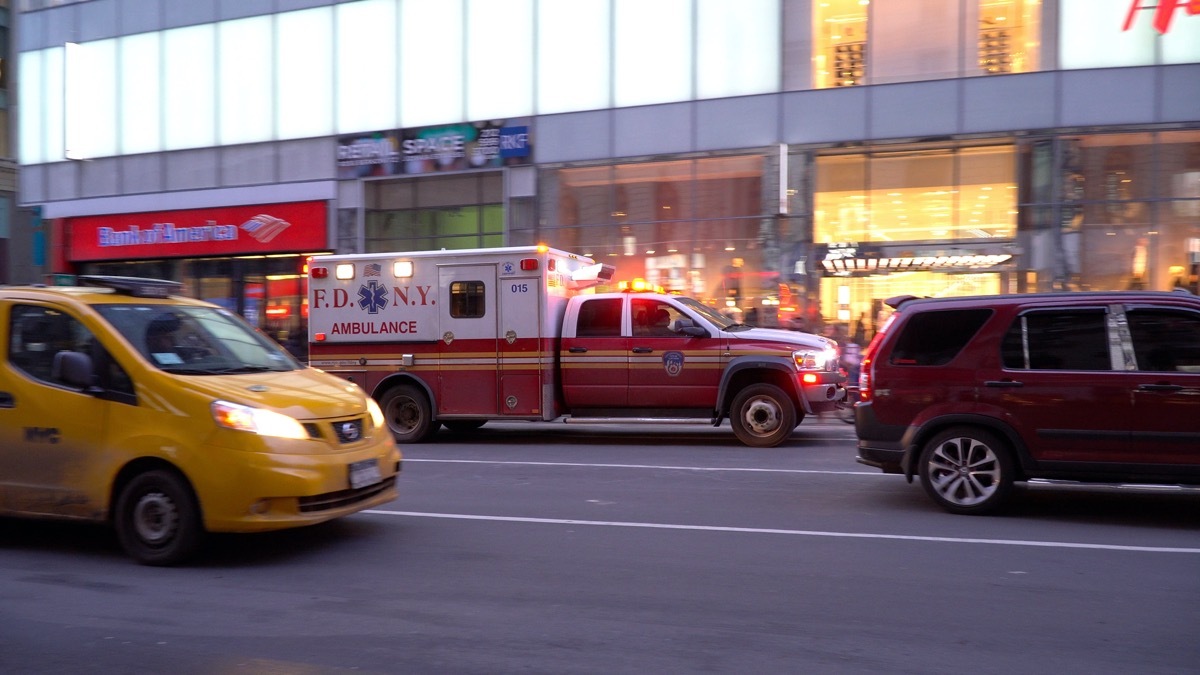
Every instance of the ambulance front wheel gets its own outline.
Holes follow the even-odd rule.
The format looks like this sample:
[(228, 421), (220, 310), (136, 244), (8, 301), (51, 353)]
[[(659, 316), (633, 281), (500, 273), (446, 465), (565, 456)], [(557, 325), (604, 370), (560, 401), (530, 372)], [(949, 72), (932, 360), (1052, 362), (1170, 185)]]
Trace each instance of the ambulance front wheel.
[(771, 384), (758, 384), (744, 388), (733, 399), (730, 415), (731, 426), (738, 439), (747, 446), (756, 447), (774, 447), (785, 441), (790, 435), (798, 423), (796, 410), (791, 400), (783, 390)]
[(432, 419), (432, 407), (424, 392), (416, 386), (408, 385), (399, 385), (388, 390), (380, 400), (380, 405), (390, 430), (398, 443), (414, 443), (424, 441), (436, 431), (440, 425)]

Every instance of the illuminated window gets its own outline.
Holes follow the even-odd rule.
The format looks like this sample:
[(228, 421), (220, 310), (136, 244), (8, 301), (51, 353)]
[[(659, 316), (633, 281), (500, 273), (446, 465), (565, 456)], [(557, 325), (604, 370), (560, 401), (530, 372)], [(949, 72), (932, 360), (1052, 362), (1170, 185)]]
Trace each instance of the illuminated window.
[(1038, 67), (1040, 44), (1039, 32), (1041, 9), (1041, 0), (981, 0), (979, 4), (978, 61), (979, 69), (986, 74), (997, 74), (1035, 71)]
[(866, 75), (868, 2), (864, 0), (820, 0), (814, 4), (814, 83), (816, 88), (847, 86), (862, 84)]

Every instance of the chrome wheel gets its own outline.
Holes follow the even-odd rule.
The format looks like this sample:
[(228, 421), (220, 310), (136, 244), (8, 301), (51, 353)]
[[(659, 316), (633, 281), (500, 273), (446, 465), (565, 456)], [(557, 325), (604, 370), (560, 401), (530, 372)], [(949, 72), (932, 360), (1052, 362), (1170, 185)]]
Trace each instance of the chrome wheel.
[(1013, 470), (1007, 449), (997, 437), (986, 431), (968, 428), (959, 428), (946, 431), (931, 439), (922, 453), (919, 466), (922, 482), (928, 494), (946, 509), (956, 513), (989, 513), (999, 507), (1009, 494), (1013, 479)]

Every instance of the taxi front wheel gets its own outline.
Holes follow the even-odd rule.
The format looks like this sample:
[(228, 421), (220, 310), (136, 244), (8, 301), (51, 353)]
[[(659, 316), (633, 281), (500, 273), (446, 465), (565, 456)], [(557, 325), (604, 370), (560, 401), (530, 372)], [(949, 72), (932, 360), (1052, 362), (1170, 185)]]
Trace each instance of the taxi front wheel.
[(198, 508), (192, 491), (184, 479), (176, 473), (165, 470), (151, 470), (134, 477), (122, 490), (117, 502), (115, 524), (119, 541), (127, 553), (141, 564), (161, 566), (180, 562), (191, 556), (199, 546), (203, 531)]

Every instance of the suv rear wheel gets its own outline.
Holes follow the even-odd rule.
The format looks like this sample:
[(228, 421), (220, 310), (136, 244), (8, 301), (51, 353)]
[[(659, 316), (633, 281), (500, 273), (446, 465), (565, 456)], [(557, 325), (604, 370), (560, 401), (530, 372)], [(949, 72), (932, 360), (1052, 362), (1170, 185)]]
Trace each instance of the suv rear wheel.
[(925, 445), (919, 459), (919, 474), (927, 494), (949, 512), (961, 514), (991, 514), (1001, 507), (1011, 494), (1014, 476), (1014, 466), (1008, 449), (997, 436), (983, 429), (968, 427), (954, 427), (937, 434)]

